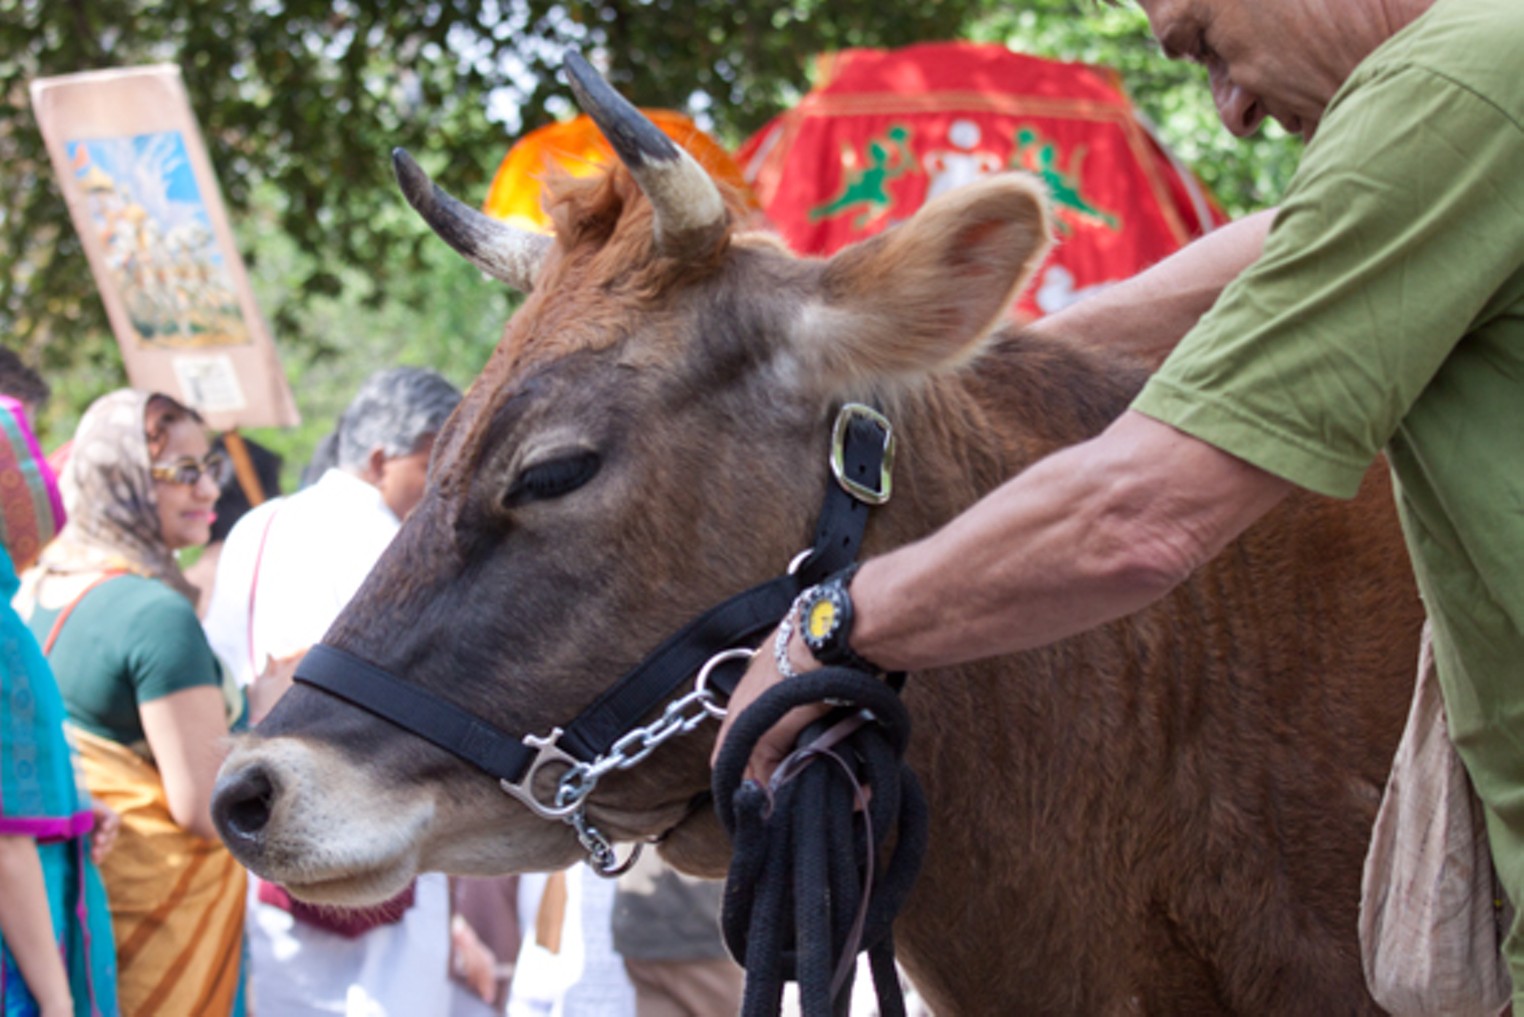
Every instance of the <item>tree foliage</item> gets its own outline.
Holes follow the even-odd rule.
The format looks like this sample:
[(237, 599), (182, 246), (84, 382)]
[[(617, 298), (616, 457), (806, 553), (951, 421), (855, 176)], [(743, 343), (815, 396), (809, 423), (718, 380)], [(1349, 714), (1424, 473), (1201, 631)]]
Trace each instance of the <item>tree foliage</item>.
[[(22, 345), (46, 348), (53, 366), (69, 360), (80, 337), (104, 331), (104, 317), (32, 119), (26, 87), (32, 77), (159, 61), (179, 63), (233, 217), (245, 219), (257, 193), (276, 198), (272, 226), (305, 250), (322, 254), (296, 285), (307, 296), (332, 296), (344, 287), (335, 265), (366, 266), (377, 300), (395, 275), (419, 271), (423, 236), (399, 208), (387, 158), (393, 146), (406, 146), (457, 193), (480, 194), (512, 131), (539, 126), (567, 108), (565, 87), (557, 73), (564, 48), (572, 45), (603, 55), (612, 81), (643, 103), (706, 111), (724, 132), (738, 137), (800, 94), (811, 53), (849, 45), (891, 45), (956, 34), (975, 0), (918, 0), (887, 14), (866, 0), (571, 0), (565, 3), (438, 0), (422, 6), (367, 0), (67, 0), (0, 0), (0, 112), (0, 156), (12, 181), (1, 213), (10, 242), (0, 256), (0, 329)], [(294, 333), (299, 321), (277, 312), (273, 326), (282, 337), (322, 344), (324, 337)], [(260, 243), (243, 230), (245, 248), (257, 257)]]
[(389, 151), (406, 146), (449, 190), (477, 200), (513, 136), (573, 111), (559, 68), (564, 48), (579, 47), (639, 104), (685, 109), (733, 145), (807, 92), (814, 54), (852, 46), (891, 46), (956, 37), (1003, 42), (1032, 53), (1113, 66), (1171, 145), (1235, 214), (1273, 201), (1296, 155), (1288, 139), (1272, 137), (1243, 146), (1218, 126), (1199, 72), (1163, 61), (1137, 9), (1074, 0), (911, 0), (889, 5), (861, 0), (432, 0), (427, 4), (339, 0), (0, 0), (0, 157), (9, 185), (0, 191), (0, 333), (40, 361), (61, 390), (63, 427), (90, 397), (123, 381), (119, 356), (32, 117), (26, 84), (37, 76), (167, 61), (179, 64), (255, 284), (305, 413), (325, 419), (369, 368), (392, 361), (431, 363), (462, 382), (477, 371), (509, 305), (505, 296), (439, 247), (401, 202), (391, 179)]

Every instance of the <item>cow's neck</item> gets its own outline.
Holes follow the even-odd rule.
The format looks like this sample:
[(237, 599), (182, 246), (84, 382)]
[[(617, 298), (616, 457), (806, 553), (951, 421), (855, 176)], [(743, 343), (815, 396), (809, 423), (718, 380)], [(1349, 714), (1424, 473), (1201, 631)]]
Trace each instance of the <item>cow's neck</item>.
[[(1104, 657), (1125, 626), (1114, 625), (1089, 637), (1003, 659), (980, 661), (952, 669), (911, 675), (906, 695), (916, 721), (909, 759), (926, 786), (937, 834), (920, 884), (899, 924), (900, 957), (930, 995), (950, 1003), (972, 956), (959, 951), (951, 964), (946, 944), (966, 934), (961, 903), (978, 897), (988, 872), (956, 861), (1009, 853), (1011, 845), (991, 843), (1005, 827), (998, 819), (1013, 784), (1038, 789), (1056, 784), (1043, 775), (1052, 766), (1078, 774), (1108, 755), (1080, 733), (1103, 737), (1101, 725), (1053, 725), (1049, 718), (1062, 714), (1078, 721), (1089, 708), (1083, 691), (1062, 678), (1087, 669), (1087, 656)], [(891, 415), (903, 438), (896, 475), (896, 496), (871, 527), (869, 556), (929, 534), (1037, 459), (1096, 435), (1124, 410), (1147, 374), (1137, 363), (1015, 334), (998, 337), (975, 366), (891, 402)], [(1017, 851), (1034, 872), (1063, 872), (1070, 862), (1050, 849)], [(999, 963), (977, 977), (1001, 978)], [(970, 778), (981, 771), (990, 774), (987, 782)]]
[(1022, 469), (1051, 452), (1095, 436), (1124, 410), (1147, 376), (1140, 364), (1129, 358), (1108, 356), (1012, 330), (996, 336), (983, 356), (969, 367), (884, 400), (900, 438), (895, 498), (876, 519), (869, 536), (868, 554), (882, 553), (934, 531)]

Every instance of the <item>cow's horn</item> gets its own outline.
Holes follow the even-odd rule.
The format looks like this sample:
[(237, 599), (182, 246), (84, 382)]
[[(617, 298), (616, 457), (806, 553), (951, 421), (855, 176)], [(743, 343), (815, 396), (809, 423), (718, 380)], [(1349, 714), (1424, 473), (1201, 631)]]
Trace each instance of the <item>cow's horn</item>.
[(666, 255), (683, 256), (705, 253), (713, 249), (726, 232), (727, 214), (721, 193), (706, 171), (680, 146), (674, 143), (637, 109), (614, 90), (576, 51), (567, 51), (564, 63), (572, 89), (581, 108), (592, 118), (649, 199), (655, 214), (657, 249)]
[(524, 293), (531, 291), (534, 277), (552, 242), (549, 237), (511, 227), (460, 202), (436, 185), (404, 149), (398, 148), (393, 151), (394, 171), (406, 200), (442, 239), (485, 273)]

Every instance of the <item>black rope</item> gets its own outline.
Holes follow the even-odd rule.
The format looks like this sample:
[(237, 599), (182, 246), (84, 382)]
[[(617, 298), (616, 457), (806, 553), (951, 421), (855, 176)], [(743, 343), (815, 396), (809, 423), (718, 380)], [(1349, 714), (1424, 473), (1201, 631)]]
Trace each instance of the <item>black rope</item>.
[[(910, 892), (927, 843), (927, 809), (918, 781), (902, 759), (910, 731), (910, 718), (893, 685), (859, 671), (831, 666), (780, 682), (738, 716), (715, 765), (712, 781), (717, 810), (735, 851), (726, 884), (722, 923), (728, 948), (747, 971), (742, 1017), (775, 1017), (781, 1010), (784, 981), (797, 981), (803, 1017), (846, 1017), (856, 954), (867, 951), (882, 1017), (904, 1017), (905, 1006), (894, 964), (891, 925)], [(801, 735), (794, 753), (778, 768), (768, 788), (741, 779), (759, 738), (792, 708), (825, 701), (840, 705)], [(879, 865), (891, 834), (895, 844), (886, 866)]]

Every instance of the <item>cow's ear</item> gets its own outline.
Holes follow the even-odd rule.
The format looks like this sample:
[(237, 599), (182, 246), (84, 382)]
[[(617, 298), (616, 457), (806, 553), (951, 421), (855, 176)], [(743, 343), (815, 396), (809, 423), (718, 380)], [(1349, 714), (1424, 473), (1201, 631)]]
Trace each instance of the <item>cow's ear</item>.
[(901, 225), (841, 252), (826, 264), (817, 296), (805, 305), (796, 337), (796, 354), (814, 369), (814, 376), (833, 385), (907, 378), (955, 365), (973, 356), (990, 330), (1003, 319), (1023, 283), (1045, 254), (1051, 237), (1046, 198), (1041, 185), (1025, 174), (1003, 174), (963, 186), (933, 201)]

